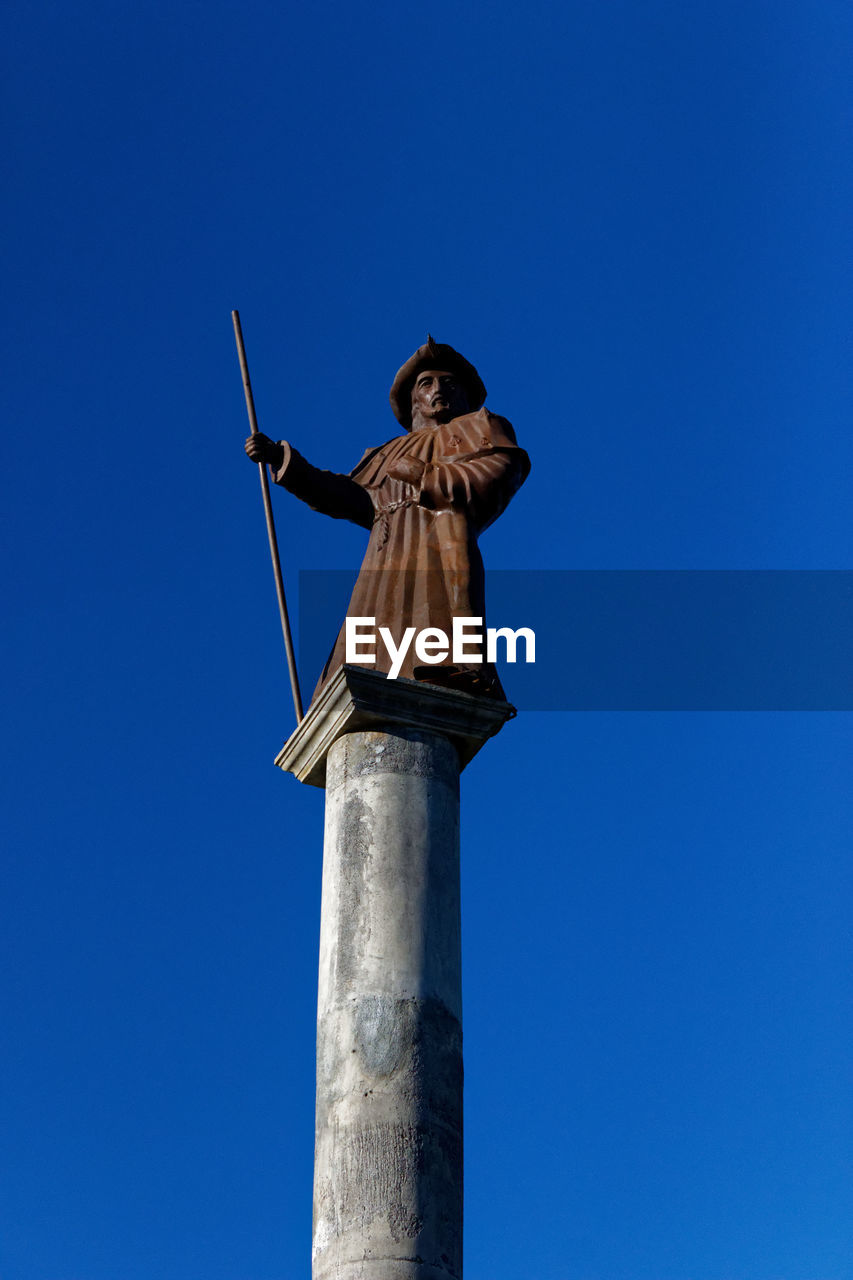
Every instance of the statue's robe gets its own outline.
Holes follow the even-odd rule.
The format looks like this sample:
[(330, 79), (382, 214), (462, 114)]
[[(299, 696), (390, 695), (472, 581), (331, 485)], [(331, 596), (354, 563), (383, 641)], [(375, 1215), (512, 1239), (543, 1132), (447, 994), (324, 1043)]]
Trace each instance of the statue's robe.
[[(272, 478), (320, 513), (352, 521), (370, 530), (369, 542), (347, 612), (348, 616), (374, 617), (377, 636), (375, 671), (389, 671), (391, 660), (377, 630), (388, 626), (398, 646), (407, 627), (438, 627), (452, 639), (453, 617), (481, 617), (485, 628), (484, 569), (476, 538), (501, 514), (530, 471), (529, 457), (518, 445), (510, 422), (483, 409), (443, 424), (414, 431), (368, 451), (348, 476), (317, 469), (286, 444), (284, 461)], [(413, 485), (390, 476), (388, 471), (402, 459), (417, 459), (426, 465), (420, 484)], [(342, 628), (315, 690), (314, 699), (345, 660), (345, 634)], [(482, 688), (494, 696), (504, 696), (495, 672), (488, 664), (453, 664), (452, 652), (443, 665), (475, 670), (483, 677)], [(429, 679), (432, 672), (440, 679), (440, 666), (425, 667), (411, 643), (399, 675)]]

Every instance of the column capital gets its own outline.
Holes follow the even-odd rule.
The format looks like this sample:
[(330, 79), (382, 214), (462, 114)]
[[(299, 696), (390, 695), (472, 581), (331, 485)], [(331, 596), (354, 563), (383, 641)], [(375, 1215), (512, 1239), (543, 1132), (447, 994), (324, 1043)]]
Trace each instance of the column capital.
[(517, 713), (510, 703), (405, 678), (392, 679), (364, 667), (343, 665), (328, 683), (276, 757), (275, 764), (305, 784), (325, 787), (326, 757), (331, 745), (345, 734), (358, 730), (402, 727), (441, 734), (450, 739), (458, 751), (461, 769), (465, 767), (488, 739), (496, 734)]

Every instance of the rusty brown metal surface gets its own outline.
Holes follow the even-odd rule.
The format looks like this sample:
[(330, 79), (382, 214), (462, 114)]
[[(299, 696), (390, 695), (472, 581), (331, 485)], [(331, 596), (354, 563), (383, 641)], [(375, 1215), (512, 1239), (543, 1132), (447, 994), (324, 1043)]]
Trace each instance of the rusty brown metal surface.
[[(509, 422), (482, 407), (486, 390), (475, 368), (452, 348), (429, 339), (399, 370), (391, 391), (392, 408), (408, 432), (367, 451), (351, 473), (335, 473), (314, 468), (293, 446), (258, 437), (246, 441), (246, 452), (256, 461), (270, 461), (274, 481), (323, 514), (349, 520), (370, 530), (368, 545), (347, 612), (349, 616), (373, 617), (399, 640), (406, 628), (438, 628), (450, 635), (454, 617), (485, 617), (484, 571), (477, 538), (501, 514), (528, 474), (530, 463)], [(420, 666), (412, 646), (399, 674), (496, 698), (505, 697), (496, 672), (489, 664)], [(315, 699), (345, 660), (345, 636), (342, 628), (314, 691)], [(381, 646), (377, 646), (375, 671), (388, 671), (391, 663)]]

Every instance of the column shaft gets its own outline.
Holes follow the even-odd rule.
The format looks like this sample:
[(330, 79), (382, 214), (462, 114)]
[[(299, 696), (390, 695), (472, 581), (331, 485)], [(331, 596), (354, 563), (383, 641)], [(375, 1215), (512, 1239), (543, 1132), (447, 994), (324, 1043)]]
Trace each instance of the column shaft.
[(459, 854), (459, 756), (449, 740), (437, 733), (402, 728), (345, 733), (328, 752), (318, 1011), (313, 1280), (460, 1280), (462, 1272), (462, 1064)]

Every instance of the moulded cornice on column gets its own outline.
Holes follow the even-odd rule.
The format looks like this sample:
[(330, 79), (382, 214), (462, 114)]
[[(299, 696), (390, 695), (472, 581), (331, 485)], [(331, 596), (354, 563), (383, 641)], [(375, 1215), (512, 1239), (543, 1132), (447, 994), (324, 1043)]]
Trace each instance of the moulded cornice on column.
[(308, 785), (325, 787), (326, 756), (333, 743), (346, 733), (361, 730), (378, 730), (395, 725), (445, 735), (455, 744), (463, 769), (489, 738), (495, 735), (517, 712), (509, 703), (405, 678), (389, 679), (383, 674), (362, 667), (347, 665), (340, 668), (277, 755), (274, 764)]

